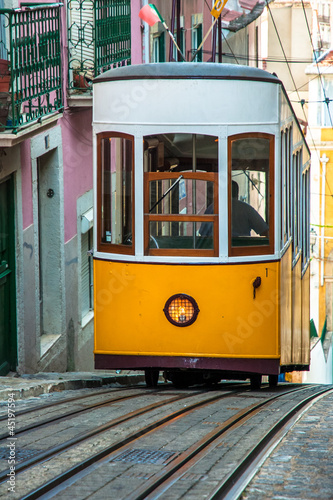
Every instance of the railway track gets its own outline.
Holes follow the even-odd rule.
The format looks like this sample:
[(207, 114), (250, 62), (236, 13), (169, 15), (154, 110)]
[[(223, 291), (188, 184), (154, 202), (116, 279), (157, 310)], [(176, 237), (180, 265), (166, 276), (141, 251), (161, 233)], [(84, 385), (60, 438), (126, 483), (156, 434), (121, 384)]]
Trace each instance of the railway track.
[[(180, 498), (189, 489), (207, 487), (205, 497), (213, 499), (224, 498), (235, 484), (244, 484), (244, 475), (253, 473), (253, 460), (258, 461), (258, 454), (271, 447), (277, 433), (308, 404), (328, 390), (326, 386), (296, 387), (280, 387), (277, 391), (262, 390), (252, 394), (242, 386), (236, 391), (178, 391), (165, 392), (163, 398), (160, 391), (144, 392), (159, 400), (149, 405), (142, 394), (135, 401), (137, 410), (125, 412), (128, 401), (109, 402), (111, 412), (113, 404), (123, 406), (124, 414), (69, 441), (60, 443), (17, 465), (16, 475), (18, 498), (28, 499), (68, 495), (75, 498), (84, 498), (79, 491), (84, 483), (88, 495), (107, 487), (107, 494), (101, 492), (101, 498), (107, 497), (130, 500), (163, 498), (166, 493)], [(0, 496), (6, 489), (6, 470), (1, 475)], [(96, 484), (95, 477), (105, 477), (103, 484)]]

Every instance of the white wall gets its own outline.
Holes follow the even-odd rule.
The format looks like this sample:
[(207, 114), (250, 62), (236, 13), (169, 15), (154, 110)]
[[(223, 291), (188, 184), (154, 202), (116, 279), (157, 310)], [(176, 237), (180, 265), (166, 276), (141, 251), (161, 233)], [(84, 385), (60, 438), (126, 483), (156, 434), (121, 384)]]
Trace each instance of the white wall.
[(322, 343), (319, 338), (316, 343), (311, 349), (311, 353), (310, 372), (303, 372), (303, 383), (333, 384), (332, 361), (332, 342), (330, 345), (326, 360), (324, 352), (322, 345)]

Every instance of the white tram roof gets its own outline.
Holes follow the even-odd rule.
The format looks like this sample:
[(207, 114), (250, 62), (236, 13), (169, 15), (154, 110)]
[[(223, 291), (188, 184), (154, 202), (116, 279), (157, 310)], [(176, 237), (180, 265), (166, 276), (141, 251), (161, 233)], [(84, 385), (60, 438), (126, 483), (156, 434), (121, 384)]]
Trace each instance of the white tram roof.
[(157, 63), (130, 65), (116, 68), (109, 70), (95, 78), (93, 82), (94, 84), (102, 82), (119, 80), (152, 79), (220, 79), (243, 80), (250, 80), (282, 84), (278, 77), (261, 69), (250, 66), (219, 63), (202, 63), (180, 62), (169, 62), (167, 63)]

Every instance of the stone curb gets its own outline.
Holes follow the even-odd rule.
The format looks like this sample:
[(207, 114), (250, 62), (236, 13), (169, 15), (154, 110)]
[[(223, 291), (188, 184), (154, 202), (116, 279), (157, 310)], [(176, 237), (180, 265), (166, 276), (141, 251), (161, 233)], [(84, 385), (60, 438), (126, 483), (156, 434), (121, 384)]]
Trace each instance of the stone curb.
[(0, 402), (8, 400), (8, 394), (13, 394), (15, 399), (24, 399), (30, 397), (36, 397), (43, 394), (68, 390), (76, 390), (84, 388), (96, 388), (111, 384), (118, 384), (122, 386), (134, 385), (144, 381), (144, 375), (140, 374), (116, 374), (99, 377), (95, 375), (91, 377), (62, 379), (56, 380), (50, 380), (31, 378), (20, 378), (0, 377)]

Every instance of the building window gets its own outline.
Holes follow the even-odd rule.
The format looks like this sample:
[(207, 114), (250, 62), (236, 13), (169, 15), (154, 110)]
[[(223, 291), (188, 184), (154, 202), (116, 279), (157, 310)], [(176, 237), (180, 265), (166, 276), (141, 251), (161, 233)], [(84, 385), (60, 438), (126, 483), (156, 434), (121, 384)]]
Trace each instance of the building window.
[(165, 33), (163, 32), (156, 35), (153, 37), (152, 54), (152, 62), (155, 63), (161, 62), (165, 62)]
[(69, 68), (70, 88), (90, 89), (93, 77), (111, 68), (131, 63), (131, 4), (130, 0), (72, 0), (67, 2), (68, 14), (68, 62)]
[(89, 253), (92, 248), (93, 244), (93, 230), (92, 228), (85, 232), (81, 234), (81, 311), (82, 317), (86, 316), (93, 308), (93, 268), (92, 255)]
[(98, 135), (98, 167), (97, 175), (98, 197), (98, 211), (99, 215), (97, 231), (98, 249), (102, 251), (130, 254), (134, 254), (134, 144), (132, 136), (114, 133), (103, 133)]
[[(192, 57), (200, 45), (202, 41), (202, 24), (194, 24), (192, 28)], [(194, 59), (194, 62), (202, 62), (202, 49), (200, 49), (196, 55)]]
[(229, 158), (229, 254), (233, 256), (257, 254), (269, 254), (274, 252), (274, 207), (273, 203), (274, 195), (274, 137), (266, 134), (242, 134), (229, 138), (228, 154)]

